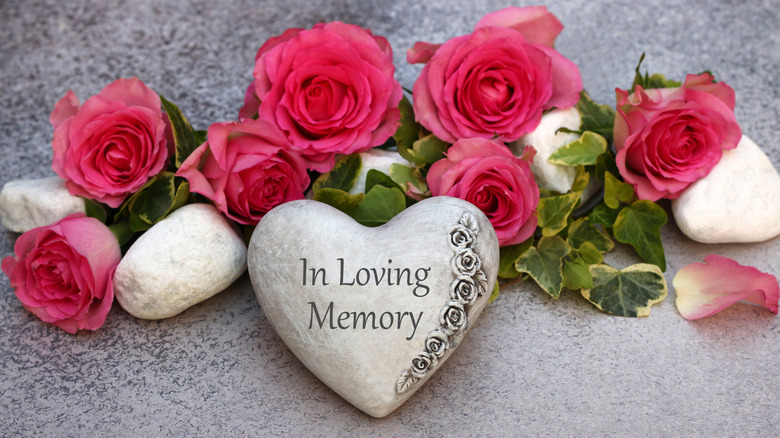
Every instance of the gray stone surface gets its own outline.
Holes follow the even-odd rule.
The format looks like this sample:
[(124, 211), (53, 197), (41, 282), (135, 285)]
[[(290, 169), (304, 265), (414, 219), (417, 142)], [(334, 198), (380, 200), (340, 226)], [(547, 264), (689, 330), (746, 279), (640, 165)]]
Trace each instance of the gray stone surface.
[[(368, 417), (317, 380), (285, 347), (261, 312), (246, 275), (228, 290), (165, 321), (139, 321), (115, 305), (101, 331), (73, 336), (39, 321), (21, 307), (4, 275), (0, 282), (0, 436), (345, 436), (438, 436), (778, 436), (780, 325), (775, 314), (740, 303), (715, 316), (691, 323), (681, 318), (674, 307), (674, 292), (645, 319), (614, 318), (603, 314), (571, 292), (555, 301), (525, 284), (508, 288), (486, 310), (458, 351), (410, 400), (390, 416), (379, 420)], [(255, 51), (265, 39), (291, 26), (307, 27), (319, 21), (342, 20), (371, 28), (393, 44), (400, 82), (409, 89), (421, 66), (404, 65), (404, 50), (419, 39), (437, 42), (468, 31), (482, 15), (510, 3), (494, 0), (374, 1), (155, 1), (5, 1), (0, 4), (0, 182), (51, 175), (51, 128), (47, 119), (54, 104), (70, 87), (81, 97), (92, 95), (114, 78), (135, 75), (181, 107), (196, 127), (234, 118), (250, 77)], [(780, 36), (777, 0), (743, 2), (666, 0), (649, 2), (573, 0), (547, 3), (566, 26), (556, 47), (580, 66), (586, 88), (597, 102), (613, 102), (615, 86), (629, 86), (639, 54), (646, 52), (645, 67), (675, 77), (710, 69), (737, 92), (737, 115), (745, 134), (763, 147), (777, 169), (780, 159), (776, 130), (780, 111)], [(662, 232), (668, 260), (667, 281), (683, 266), (716, 252), (780, 277), (780, 239), (757, 244), (709, 245), (694, 243), (669, 223)], [(1, 230), (0, 255), (9, 256), (17, 234)], [(620, 268), (637, 260), (629, 251), (617, 251), (609, 260)]]

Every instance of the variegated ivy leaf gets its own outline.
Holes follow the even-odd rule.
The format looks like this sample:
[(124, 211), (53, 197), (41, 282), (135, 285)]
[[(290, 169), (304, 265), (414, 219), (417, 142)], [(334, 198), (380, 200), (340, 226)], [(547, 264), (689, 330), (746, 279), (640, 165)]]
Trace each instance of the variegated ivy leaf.
[(383, 225), (406, 208), (406, 204), (404, 194), (399, 190), (395, 188), (389, 188), (379, 185), (375, 185), (365, 196), (361, 202), (348, 214), (359, 223), (365, 226), (373, 227)]
[(590, 131), (584, 131), (580, 138), (558, 149), (549, 156), (548, 162), (555, 164), (571, 166), (582, 165), (595, 165), (598, 157), (606, 151), (607, 147), (607, 140), (602, 136)]
[(534, 248), (532, 247), (522, 254), (515, 264), (515, 269), (519, 272), (528, 273), (542, 289), (554, 298), (559, 298), (563, 284), (563, 276), (562, 272), (563, 258), (570, 253), (570, 248), (560, 236), (556, 236), (542, 237)]
[(604, 190), (604, 203), (609, 207), (616, 210), (620, 205), (620, 203), (629, 203), (634, 197), (635, 193), (632, 185), (621, 181), (610, 172), (606, 171), (604, 174), (605, 181)]
[(556, 196), (544, 197), (540, 199), (537, 209), (538, 225), (542, 230), (543, 236), (551, 236), (556, 235), (567, 226), (569, 217), (581, 198), (581, 192), (574, 192)]
[(602, 253), (610, 251), (614, 246), (614, 242), (602, 231), (589, 222), (591, 221), (586, 217), (575, 220), (569, 227), (567, 242), (572, 248), (578, 249), (585, 243), (589, 242)]
[(649, 315), (651, 306), (663, 300), (668, 295), (668, 287), (665, 279), (661, 271), (657, 266), (648, 264), (637, 264), (619, 271), (607, 265), (594, 265), (589, 268), (593, 281), (593, 287), (589, 289), (583, 288), (581, 292), (582, 296), (603, 311), (614, 315), (634, 317)]
[(610, 143), (613, 136), (613, 130), (615, 114), (613, 108), (608, 105), (602, 105), (596, 104), (584, 90), (580, 94), (580, 99), (577, 104), (577, 108), (582, 120), (581, 127), (581, 131), (591, 131), (601, 135)]
[(174, 163), (177, 170), (186, 159), (200, 144), (198, 141), (202, 136), (196, 134), (189, 122), (177, 106), (160, 95), (160, 98), (163, 110), (167, 113), (174, 139), (175, 150)]
[(515, 268), (515, 263), (531, 246), (533, 242), (533, 236), (524, 242), (514, 245), (510, 245), (500, 248), (499, 268), (498, 275), (500, 278), (509, 279), (517, 278), (520, 274)]
[(394, 181), (406, 190), (405, 194), (411, 189), (415, 190), (420, 194), (427, 192), (428, 188), (426, 181), (422, 176), (419, 170), (399, 163), (392, 163), (389, 170), (389, 175), (392, 179)]
[(337, 160), (332, 170), (322, 174), (315, 180), (312, 186), (312, 190), (314, 194), (321, 189), (326, 188), (338, 189), (347, 192), (353, 187), (360, 173), (362, 166), (362, 159), (358, 153), (344, 156)]
[(613, 235), (619, 242), (630, 244), (644, 261), (658, 266), (663, 272), (666, 268), (665, 256), (660, 234), (660, 228), (665, 225), (668, 219), (666, 212), (659, 206), (653, 202), (646, 200), (639, 200), (622, 208), (613, 226)]

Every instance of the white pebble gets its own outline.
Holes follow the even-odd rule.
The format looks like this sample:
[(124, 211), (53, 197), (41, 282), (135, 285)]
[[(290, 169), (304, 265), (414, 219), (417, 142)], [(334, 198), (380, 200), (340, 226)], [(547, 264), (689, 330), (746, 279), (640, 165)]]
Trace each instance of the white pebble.
[(29, 180), (15, 180), (6, 183), (0, 193), (0, 221), (5, 228), (14, 232), (22, 233), (34, 228), (52, 224), (73, 213), (85, 213), (85, 207), (84, 200), (69, 193), (64, 182), (58, 176)]

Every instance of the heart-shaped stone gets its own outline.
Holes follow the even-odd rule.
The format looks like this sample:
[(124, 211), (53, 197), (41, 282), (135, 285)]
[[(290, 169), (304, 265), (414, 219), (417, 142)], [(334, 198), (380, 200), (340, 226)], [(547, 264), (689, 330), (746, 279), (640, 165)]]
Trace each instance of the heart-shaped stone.
[(267, 214), (255, 229), (248, 249), (248, 269), (260, 305), (281, 338), (295, 355), (328, 386), (358, 408), (375, 417), (384, 417), (405, 402), (451, 355), (485, 307), (496, 281), (499, 253), (495, 232), (485, 215), (470, 203), (451, 197), (434, 197), (413, 205), (381, 227), (365, 228), (343, 213), (325, 204), (304, 200), (283, 204)]

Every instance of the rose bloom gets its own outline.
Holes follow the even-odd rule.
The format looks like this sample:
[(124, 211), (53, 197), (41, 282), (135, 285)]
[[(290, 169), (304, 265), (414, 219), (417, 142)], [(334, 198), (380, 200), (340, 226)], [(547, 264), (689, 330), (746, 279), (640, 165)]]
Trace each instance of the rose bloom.
[(466, 200), (478, 207), (488, 217), (496, 232), (500, 246), (513, 245), (524, 241), (533, 234), (537, 224), (535, 212), (540, 196), (539, 190), (529, 166), (529, 162), (533, 157), (533, 148), (528, 148), (523, 158), (515, 157), (506, 146), (482, 138), (460, 139), (448, 150), (446, 158), (433, 163), (427, 176), (427, 181), (433, 196), (446, 195)]
[(49, 119), (54, 128), (52, 168), (65, 182), (71, 194), (78, 195), (104, 203), (114, 208), (118, 207), (127, 196), (135, 192), (167, 165), (169, 153), (166, 131), (168, 123), (162, 112), (160, 97), (137, 78), (116, 80), (81, 105), (73, 92), (69, 90), (57, 103)]
[(311, 30), (289, 29), (280, 36), (268, 40), (257, 52), (253, 75), (254, 79), (247, 89), (244, 106), (239, 113), (240, 118), (257, 118), (271, 121), (282, 131), (292, 146), (301, 152), (310, 168), (322, 172), (328, 171), (333, 167), (335, 154), (349, 154), (363, 151), (382, 144), (393, 134), (400, 123), (400, 113), (397, 107), (402, 97), (401, 86), (394, 78), (392, 50), (387, 40), (357, 26), (338, 22), (316, 24)]
[(255, 225), (272, 208), (282, 203), (304, 198), (304, 191), (310, 182), (305, 163), (298, 153), (290, 150), (286, 138), (269, 121), (248, 119), (243, 122), (215, 123), (208, 128), (207, 141), (196, 149), (183, 163), (176, 175), (186, 178), (189, 182), (191, 191), (199, 193), (210, 199), (223, 214), (239, 223)]
[(53, 324), (72, 334), (81, 329), (94, 330), (102, 326), (111, 307), (114, 296), (112, 282), (113, 272), (122, 257), (117, 239), (103, 223), (77, 212), (51, 225), (31, 229), (18, 238), (15, 244), (15, 256), (9, 256), (2, 260), (2, 270), (8, 277), (16, 295), (25, 308), (42, 320)]
[(707, 175), (720, 159), (724, 149), (734, 149), (741, 138), (741, 130), (734, 115), (735, 97), (733, 89), (724, 83), (716, 83), (709, 73), (688, 76), (681, 87), (645, 90), (639, 85), (631, 95), (626, 90), (616, 89), (618, 113), (615, 118), (614, 127), (617, 166), (624, 179), (634, 185), (638, 198), (655, 201), (661, 198), (675, 199), (692, 183)]
[(417, 120), (437, 137), (452, 144), (459, 139), (473, 137), (492, 138), (497, 136), (502, 141), (511, 142), (532, 131), (539, 124), (544, 110), (554, 107), (567, 108), (576, 104), (582, 89), (582, 81), (577, 66), (554, 49), (552, 45), (564, 26), (543, 5), (521, 8), (511, 7), (486, 15), (476, 26), (472, 34), (456, 37), (441, 45), (418, 42), (407, 54), (408, 63), (426, 63), (413, 88), (413, 102)]

